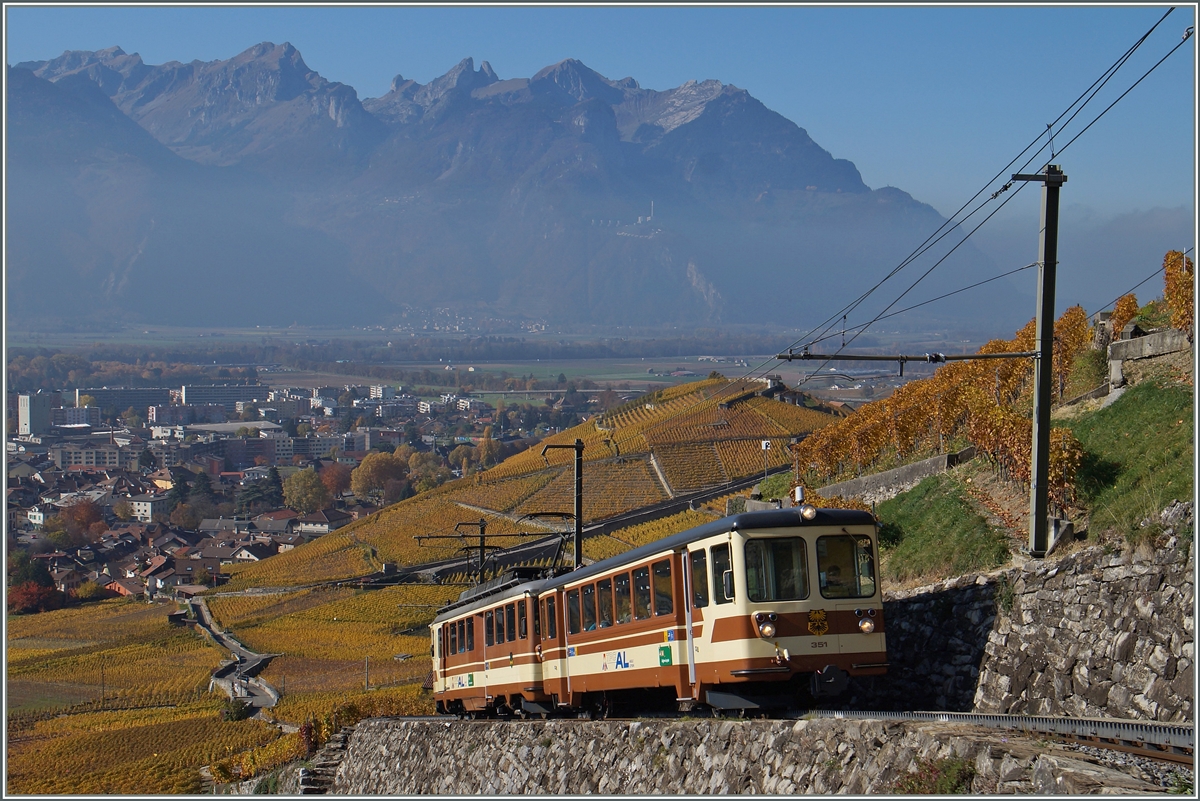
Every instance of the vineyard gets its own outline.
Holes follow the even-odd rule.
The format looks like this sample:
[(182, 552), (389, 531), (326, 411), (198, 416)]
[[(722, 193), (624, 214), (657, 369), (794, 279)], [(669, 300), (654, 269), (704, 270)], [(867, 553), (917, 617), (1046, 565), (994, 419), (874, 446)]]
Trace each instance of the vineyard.
[(672, 491), (677, 494), (685, 494), (725, 483), (730, 479), (723, 469), (715, 447), (712, 443), (688, 443), (656, 449), (655, 454)]
[[(761, 440), (770, 439), (773, 448), (766, 454), (769, 467), (787, 464), (789, 440), (816, 430), (839, 418), (754, 395), (764, 385), (759, 382), (710, 379), (670, 388), (548, 438), (544, 444), (572, 444), (577, 438), (584, 442), (584, 516), (590, 522), (600, 521), (668, 498), (647, 460), (651, 441), (659, 443), (653, 450), (669, 481), (678, 480), (684, 491), (754, 474), (764, 468)], [(574, 503), (573, 451), (553, 448), (543, 457), (539, 446), (516, 455), (496, 467), (401, 502), (300, 547), (235, 571), (223, 591), (259, 587), (295, 587), (354, 578), (380, 570), (384, 563), (411, 565), (450, 558), (462, 544), (446, 539), (417, 544), (417, 535), (454, 534), (455, 524), (486, 519), (489, 534), (518, 531), (516, 524), (502, 514), (522, 515), (534, 511), (572, 512)], [(693, 436), (712, 445), (698, 454), (685, 449)], [(496, 513), (464, 508), (462, 504)]]
[[(592, 522), (607, 519), (638, 508), (666, 500), (667, 496), (656, 479), (647, 461), (643, 459), (620, 459), (586, 464), (584, 468), (583, 497), (583, 514), (585, 521)], [(534, 511), (572, 512), (574, 505), (574, 470), (568, 469), (563, 471), (543, 489), (536, 493), (513, 511), (519, 514), (527, 514)]]
[(137, 604), (119, 599), (88, 606), (8, 618), (7, 674), (9, 711), (42, 707), (61, 707), (101, 700), (115, 704), (158, 704), (190, 701), (207, 689), (209, 674), (218, 664), (222, 653), (191, 631), (170, 626), (166, 616), (175, 606)]
[[(794, 470), (807, 486), (816, 487), (945, 450), (947, 443), (957, 439), (968, 439), (1005, 479), (1025, 485), (1029, 480), (1033, 362), (1029, 358), (953, 362), (939, 368), (931, 378), (907, 383), (886, 399), (862, 406), (854, 415), (819, 431), (793, 447)], [(1068, 429), (1056, 428), (1051, 433), (1050, 466), (1050, 495), (1053, 508), (1061, 511), (1072, 505), (1075, 476), (1082, 459), (1082, 448)], [(1059, 398), (1075, 361), (1091, 339), (1085, 312), (1078, 305), (1067, 310), (1055, 324), (1056, 344), (1052, 358)], [(1036, 349), (1034, 324), (1031, 320), (1011, 341), (993, 340), (980, 349), (981, 353), (1029, 352)]]
[(276, 729), (257, 720), (225, 721), (220, 719), (220, 701), (208, 700), (171, 708), (97, 712), (50, 718), (9, 736), (7, 759), (7, 792), (12, 794), (147, 795), (197, 793), (201, 790), (200, 768), (255, 747), (266, 746), (278, 738)]
[(607, 558), (711, 521), (715, 519), (713, 515), (697, 511), (689, 510), (671, 516), (619, 529), (607, 535), (587, 538), (583, 543), (584, 556), (594, 560)]

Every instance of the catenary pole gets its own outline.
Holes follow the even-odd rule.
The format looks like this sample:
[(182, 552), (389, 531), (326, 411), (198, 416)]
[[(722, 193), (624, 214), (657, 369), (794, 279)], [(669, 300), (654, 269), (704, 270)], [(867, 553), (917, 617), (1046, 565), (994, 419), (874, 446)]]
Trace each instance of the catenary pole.
[(1037, 292), (1036, 337), (1038, 356), (1035, 362), (1035, 381), (1031, 463), (1030, 526), (1029, 553), (1036, 558), (1043, 558), (1049, 546), (1048, 483), (1049, 476), (1050, 418), (1052, 398), (1055, 294), (1059, 217), (1059, 197), (1061, 186), (1067, 179), (1060, 166), (1048, 164), (1043, 174), (1013, 174), (1013, 181), (1037, 181), (1043, 183), (1041, 225), (1039, 241), (1040, 251)]

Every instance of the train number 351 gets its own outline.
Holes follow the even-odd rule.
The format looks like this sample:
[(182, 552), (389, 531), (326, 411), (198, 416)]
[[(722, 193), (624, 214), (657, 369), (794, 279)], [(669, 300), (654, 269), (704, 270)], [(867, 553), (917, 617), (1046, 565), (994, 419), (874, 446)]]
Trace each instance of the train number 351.
[(813, 640), (810, 645), (811, 648), (824, 648), (828, 647), (828, 642), (823, 640)]

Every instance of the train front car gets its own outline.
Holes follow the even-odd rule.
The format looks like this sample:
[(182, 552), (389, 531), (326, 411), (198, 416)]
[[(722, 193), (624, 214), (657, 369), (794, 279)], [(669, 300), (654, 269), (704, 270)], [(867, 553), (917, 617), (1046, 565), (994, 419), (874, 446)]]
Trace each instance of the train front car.
[(887, 670), (881, 598), (876, 566), (875, 518), (864, 512), (803, 507), (741, 514), (682, 532), (547, 582), (542, 591), (542, 652), (546, 688), (556, 708), (618, 714), (671, 702), (684, 709), (707, 705), (716, 709), (781, 709), (808, 703), (811, 696), (834, 696), (845, 690), (850, 676), (879, 675)]
[(877, 537), (874, 517), (864, 511), (816, 509), (806, 505), (794, 509), (749, 513), (729, 519), (726, 531), (697, 539), (686, 546), (694, 617), (704, 618), (693, 630), (696, 685), (692, 688), (697, 699), (717, 709), (777, 708), (844, 693), (850, 677), (884, 674), (887, 664), (881, 591), (877, 567)]

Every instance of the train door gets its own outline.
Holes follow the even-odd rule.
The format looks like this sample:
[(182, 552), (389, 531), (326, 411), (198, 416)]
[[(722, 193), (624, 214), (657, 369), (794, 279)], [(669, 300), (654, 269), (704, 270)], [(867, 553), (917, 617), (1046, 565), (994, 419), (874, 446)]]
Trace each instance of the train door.
[(570, 696), (564, 622), (559, 593), (549, 592), (539, 598), (541, 629), (539, 640), (541, 650), (539, 655), (542, 663), (543, 686), (555, 705), (569, 703)]
[(675, 574), (673, 584), (673, 593), (675, 597), (676, 626), (674, 630), (675, 645), (670, 649), (678, 670), (678, 677), (676, 681), (676, 693), (677, 701), (694, 700), (697, 696), (697, 682), (695, 654), (693, 595), (691, 588), (692, 580), (689, 561), (688, 550), (685, 548), (673, 554), (672, 561)]

